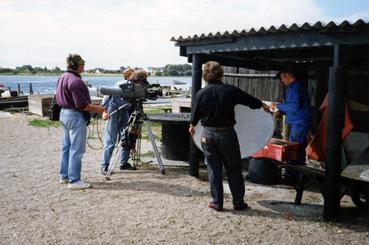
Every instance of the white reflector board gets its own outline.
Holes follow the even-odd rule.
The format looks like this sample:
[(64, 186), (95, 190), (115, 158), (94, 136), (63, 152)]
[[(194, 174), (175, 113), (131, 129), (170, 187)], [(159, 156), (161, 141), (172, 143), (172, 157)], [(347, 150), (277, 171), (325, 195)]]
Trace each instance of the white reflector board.
[[(274, 124), (273, 120), (272, 115), (268, 113), (261, 109), (251, 109), (246, 106), (239, 104), (235, 106), (235, 116), (236, 124), (233, 126), (237, 134), (240, 147), (241, 154), (241, 158), (245, 158), (255, 153), (264, 147), (269, 141), (273, 135), (274, 131)], [(201, 140), (201, 136), (204, 128), (199, 121), (195, 128), (195, 132), (193, 138), (195, 144), (202, 152)]]

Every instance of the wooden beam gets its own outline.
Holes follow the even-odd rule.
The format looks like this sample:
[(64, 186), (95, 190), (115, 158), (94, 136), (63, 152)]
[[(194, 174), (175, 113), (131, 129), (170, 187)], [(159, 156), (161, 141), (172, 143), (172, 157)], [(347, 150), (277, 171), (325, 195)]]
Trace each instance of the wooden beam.
[[(193, 55), (192, 56), (192, 89), (191, 110), (191, 120), (193, 117), (193, 108), (195, 107), (195, 103), (196, 93), (201, 89), (202, 75), (202, 65), (203, 60), (201, 55), (195, 54)], [(199, 166), (200, 156), (201, 152), (194, 143), (191, 136), (190, 136), (189, 164), (189, 173), (191, 176), (198, 177), (199, 173)]]
[(328, 100), (328, 115), (327, 138), (327, 158), (325, 175), (324, 202), (323, 216), (326, 221), (336, 221), (339, 219), (340, 209), (340, 200), (341, 196), (340, 183), (341, 161), (342, 147), (342, 131), (344, 124), (344, 107), (343, 84), (342, 52), (342, 47), (338, 45), (334, 45), (334, 63), (330, 70), (329, 77)]

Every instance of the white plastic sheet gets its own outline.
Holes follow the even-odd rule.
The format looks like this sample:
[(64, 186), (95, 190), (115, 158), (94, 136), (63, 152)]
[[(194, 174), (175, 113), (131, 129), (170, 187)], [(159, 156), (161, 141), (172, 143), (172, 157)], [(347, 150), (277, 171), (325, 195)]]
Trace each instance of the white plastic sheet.
[[(245, 158), (255, 153), (264, 147), (269, 141), (273, 135), (274, 129), (274, 124), (272, 116), (268, 113), (261, 109), (250, 109), (249, 107), (242, 105), (235, 105), (235, 115), (236, 123), (234, 127), (237, 134), (240, 146), (241, 158)], [(196, 146), (202, 151), (201, 142), (201, 138), (203, 127), (200, 121), (195, 127), (195, 134), (193, 135), (193, 139)]]

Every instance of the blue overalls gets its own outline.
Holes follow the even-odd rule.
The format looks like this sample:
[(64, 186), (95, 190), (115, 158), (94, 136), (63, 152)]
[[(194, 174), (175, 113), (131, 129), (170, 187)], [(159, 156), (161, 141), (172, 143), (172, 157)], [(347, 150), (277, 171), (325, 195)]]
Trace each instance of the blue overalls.
[(307, 142), (306, 138), (310, 127), (311, 117), (311, 111), (310, 100), (308, 92), (303, 83), (296, 81), (294, 81), (288, 86), (284, 101), (285, 103), (277, 104), (277, 108), (281, 111), (286, 115), (286, 123), (290, 125), (289, 141), (299, 142), (298, 164), (305, 164), (305, 149), (307, 146)]
[[(124, 132), (129, 116), (128, 108), (123, 108), (111, 116), (107, 123), (105, 130), (104, 139), (104, 143), (103, 156), (101, 164), (102, 168), (107, 169), (109, 165), (110, 159), (114, 149), (118, 135), (120, 140), (125, 137)], [(120, 96), (108, 96), (110, 97), (105, 97), (102, 103), (104, 108), (107, 109), (108, 113), (111, 113), (123, 105), (124, 105), (130, 102), (125, 100)], [(123, 165), (127, 164), (129, 157), (130, 151), (122, 148), (119, 156), (120, 164)]]

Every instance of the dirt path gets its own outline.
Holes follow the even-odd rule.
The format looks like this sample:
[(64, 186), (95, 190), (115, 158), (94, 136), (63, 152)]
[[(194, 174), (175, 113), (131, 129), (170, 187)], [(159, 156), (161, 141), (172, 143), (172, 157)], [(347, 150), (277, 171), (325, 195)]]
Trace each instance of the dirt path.
[(224, 212), (219, 213), (208, 209), (209, 191), (205, 169), (201, 173), (201, 180), (187, 176), (187, 168), (167, 168), (167, 175), (161, 175), (155, 166), (143, 166), (137, 171), (117, 171), (107, 183), (99, 173), (101, 151), (88, 149), (83, 161), (83, 179), (93, 184), (93, 188), (85, 191), (69, 191), (66, 185), (58, 184), (58, 173), (59, 147), (61, 128), (39, 128), (27, 126), (31, 117), (20, 114), (16, 114), (9, 118), (0, 119), (1, 178), (0, 191), (0, 244), (369, 244), (369, 214), (355, 208), (347, 197), (342, 200), (342, 222), (337, 224), (326, 223), (321, 221), (322, 199), (320, 194), (311, 192), (304, 196), (303, 205), (299, 207), (290, 204), (294, 199), (294, 190), (283, 188), (267, 187), (246, 183), (246, 199), (253, 209), (247, 211), (233, 212), (230, 196), (226, 195)]

